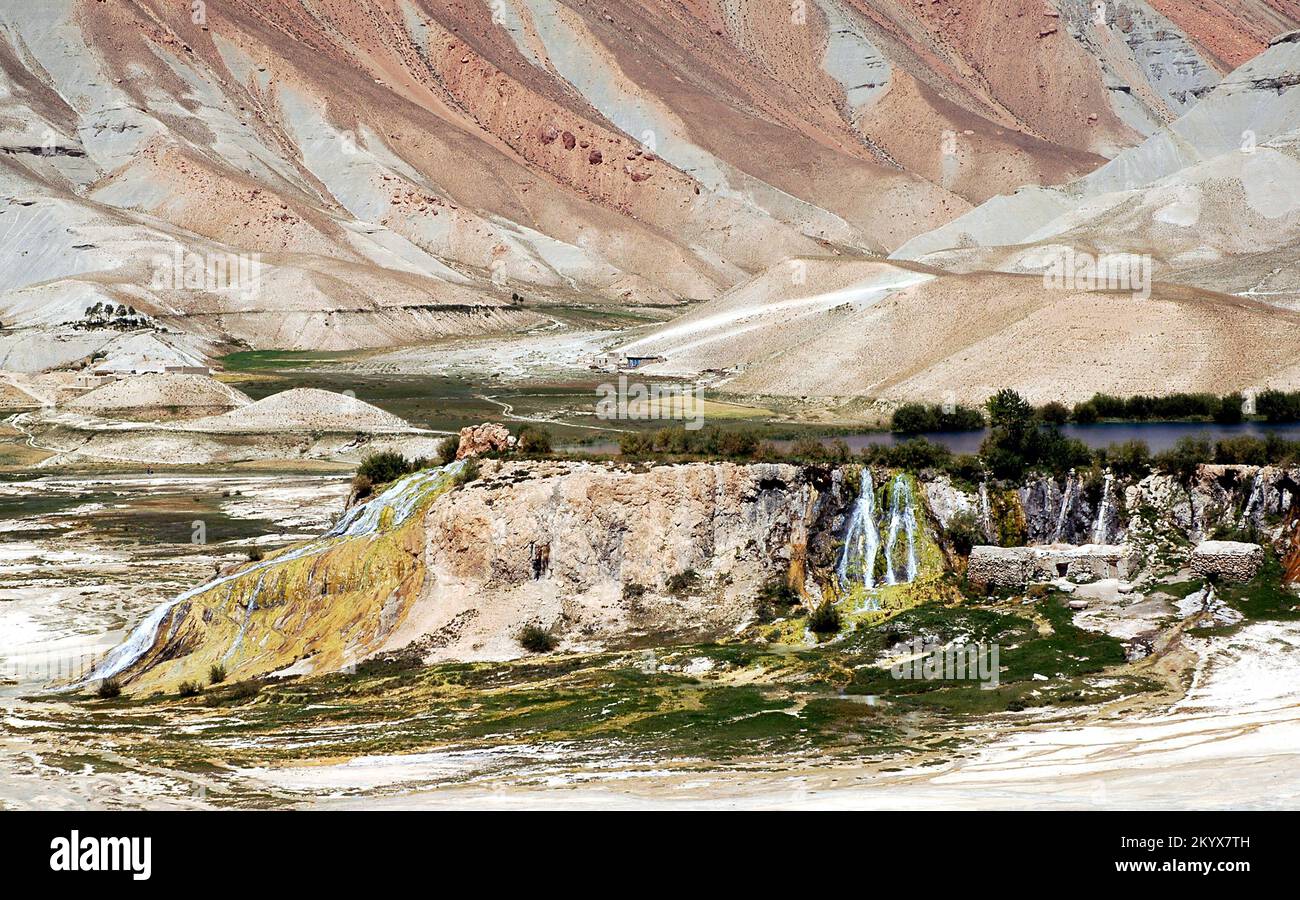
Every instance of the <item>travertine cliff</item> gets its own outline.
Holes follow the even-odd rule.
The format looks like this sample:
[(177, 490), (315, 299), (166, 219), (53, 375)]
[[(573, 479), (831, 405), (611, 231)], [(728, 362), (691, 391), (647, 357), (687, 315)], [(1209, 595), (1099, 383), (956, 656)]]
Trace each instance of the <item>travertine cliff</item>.
[(425, 640), (433, 657), (479, 658), (519, 655), (515, 636), (526, 623), (550, 628), (572, 644), (623, 642), (643, 637), (702, 636), (732, 631), (752, 618), (760, 587), (776, 578), (803, 583), (810, 560), (823, 567), (833, 563), (830, 530), (843, 504), (837, 482), (828, 472), (791, 465), (688, 464), (636, 470), (584, 463), (487, 463), (481, 480), (434, 502), (426, 516), (425, 581), (416, 604), (392, 643)]
[(137, 689), (203, 679), (212, 664), (224, 665), (232, 678), (335, 670), (385, 651), (411, 649), (428, 658), (480, 659), (519, 656), (518, 633), (529, 624), (549, 629), (568, 648), (698, 639), (730, 633), (753, 619), (763, 586), (778, 580), (816, 598), (835, 560), (835, 537), (845, 505), (842, 470), (774, 464), (702, 463), (648, 468), (572, 462), (537, 463), (485, 460), (479, 478), (464, 484), (462, 463), (405, 477), (363, 505), (355, 506), (327, 535), (222, 576), (155, 611), (100, 667), (94, 677), (121, 677)]

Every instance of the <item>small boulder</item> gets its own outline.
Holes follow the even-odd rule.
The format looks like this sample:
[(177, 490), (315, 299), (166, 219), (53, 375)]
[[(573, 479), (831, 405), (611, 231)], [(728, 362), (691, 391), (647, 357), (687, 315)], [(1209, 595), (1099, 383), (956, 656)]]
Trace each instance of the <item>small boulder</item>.
[(495, 423), (484, 423), (479, 425), (462, 428), (459, 434), (460, 438), (456, 458), (461, 459), (478, 456), (484, 453), (509, 451), (514, 447), (516, 440), (503, 425)]

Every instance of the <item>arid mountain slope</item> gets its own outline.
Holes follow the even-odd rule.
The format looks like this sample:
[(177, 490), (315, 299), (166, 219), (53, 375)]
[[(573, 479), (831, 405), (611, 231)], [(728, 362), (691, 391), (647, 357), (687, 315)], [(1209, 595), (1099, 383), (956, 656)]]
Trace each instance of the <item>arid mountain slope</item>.
[(1294, 266), (1300, 239), (1300, 31), (1277, 37), (1268, 50), (1229, 75), (1194, 109), (1086, 177), (1057, 188), (1030, 188), (993, 200), (930, 233), (911, 240), (893, 255), (959, 271), (1041, 271), (1066, 252), (1149, 254), (1158, 278), (1254, 297), (1291, 308), (1300, 307), (1300, 274)]
[[(573, 297), (634, 306), (713, 298), (786, 257), (886, 253), (998, 193), (1080, 177), (1193, 106), (1235, 59), (1260, 48), (1277, 22), (1295, 20), (1291, 2), (1227, 1), (1224, 46), (1210, 43), (1200, 18), (1163, 13), (1144, 1), (1109, 4), (1104, 22), (1081, 0), (916, 4), (892, 0), (784, 0), (431, 2), (427, 0), (241, 0), (196, 6), (182, 0), (51, 0), (37, 4), (5, 0), (0, 15), (0, 248), (6, 263), (0, 282), (0, 351), (8, 368), (44, 369), (99, 351), (112, 355), (122, 332), (76, 322), (93, 303), (130, 307), (148, 318), (158, 356), (199, 357), (234, 340), (258, 347), (345, 349), (516, 327), (536, 321), (536, 303)], [(201, 272), (253, 254), (258, 267), (234, 285)], [(60, 334), (53, 350), (22, 330)]]
[[(708, 304), (640, 342), (635, 349), (666, 355), (666, 361), (648, 367), (648, 372), (688, 376), (709, 368), (735, 369), (724, 388), (739, 394), (871, 398), (892, 401), (981, 403), (1001, 387), (1013, 386), (1034, 402), (1085, 400), (1098, 391), (1123, 395), (1143, 391), (1226, 391), (1264, 387), (1300, 388), (1300, 316), (1257, 301), (1158, 283), (1146, 299), (1127, 291), (1047, 290), (1040, 276), (992, 274), (935, 275), (874, 263), (875, 271), (845, 271), (837, 277), (852, 284), (815, 304), (796, 297), (773, 304), (751, 301), (747, 319), (729, 311), (738, 301), (730, 297)], [(763, 297), (771, 291), (760, 278), (747, 287)], [(836, 275), (815, 270), (824, 281), (838, 280)], [(821, 266), (852, 267), (851, 263), (833, 262)]]

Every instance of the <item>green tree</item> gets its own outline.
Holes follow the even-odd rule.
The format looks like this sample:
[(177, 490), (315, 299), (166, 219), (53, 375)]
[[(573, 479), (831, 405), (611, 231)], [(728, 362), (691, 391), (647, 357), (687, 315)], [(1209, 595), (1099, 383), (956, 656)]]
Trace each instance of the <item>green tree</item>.
[(517, 436), (518, 440), (517, 446), (520, 453), (533, 456), (547, 455), (552, 452), (552, 445), (550, 433), (544, 429), (531, 425), (525, 425), (520, 430)]

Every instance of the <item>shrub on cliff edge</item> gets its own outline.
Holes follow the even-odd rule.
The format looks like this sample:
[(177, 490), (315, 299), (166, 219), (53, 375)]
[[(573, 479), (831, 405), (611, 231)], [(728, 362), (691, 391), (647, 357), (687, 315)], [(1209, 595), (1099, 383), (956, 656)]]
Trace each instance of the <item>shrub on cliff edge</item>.
[(555, 637), (549, 632), (536, 625), (528, 625), (519, 633), (518, 640), (522, 648), (532, 653), (543, 653), (552, 651), (558, 645)]

